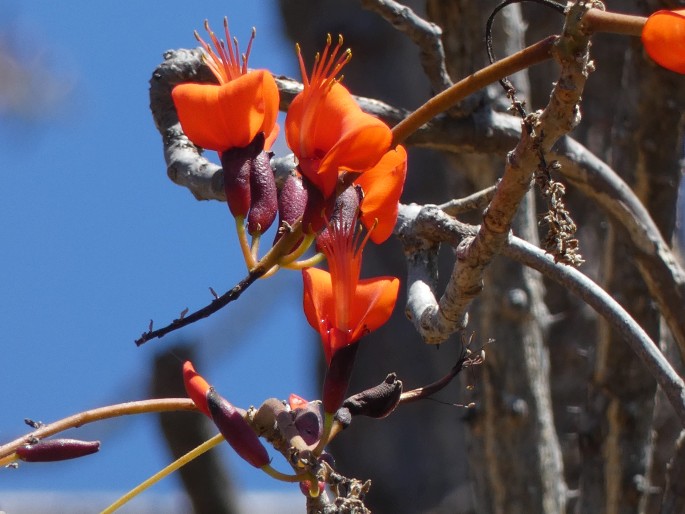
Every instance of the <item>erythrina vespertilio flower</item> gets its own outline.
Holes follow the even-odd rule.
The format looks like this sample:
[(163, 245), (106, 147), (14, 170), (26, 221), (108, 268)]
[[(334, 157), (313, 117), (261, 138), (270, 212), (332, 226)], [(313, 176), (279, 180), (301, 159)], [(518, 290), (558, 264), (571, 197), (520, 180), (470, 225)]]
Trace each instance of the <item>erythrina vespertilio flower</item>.
[(269, 150), (278, 133), (277, 118), (279, 102), (278, 87), (268, 70), (247, 70), (248, 60), (255, 33), (254, 28), (247, 50), (241, 57), (236, 40), (232, 39), (226, 18), (224, 21), (226, 41), (218, 40), (206, 21), (205, 27), (216, 50), (202, 40), (196, 31), (196, 37), (205, 50), (204, 58), (219, 84), (201, 83), (183, 83), (173, 87), (172, 96), (184, 132), (195, 145), (220, 152), (236, 147), (245, 147), (251, 143), (257, 134), (263, 133), (265, 138), (265, 149)]
[(279, 104), (279, 92), (272, 75), (266, 70), (247, 70), (248, 59), (255, 33), (254, 28), (246, 53), (241, 56), (237, 42), (231, 38), (226, 18), (224, 21), (226, 42), (218, 40), (205, 21), (205, 25), (215, 50), (195, 33), (205, 51), (204, 58), (219, 84), (201, 83), (182, 83), (173, 88), (172, 95), (181, 125), (186, 135), (195, 145), (219, 152), (224, 172), (224, 188), (229, 208), (241, 225), (243, 219), (247, 217), (248, 233), (255, 235), (266, 231), (274, 220), (277, 212), (277, 192), (268, 152), (278, 133), (277, 117)]
[(368, 238), (361, 240), (358, 221), (360, 194), (358, 186), (350, 186), (337, 197), (332, 217), (328, 225), (317, 239), (317, 246), (327, 257), (329, 271), (312, 268), (303, 269), (304, 291), (304, 310), (308, 322), (319, 332), (328, 366), (323, 388), (322, 400), (325, 413), (332, 414), (337, 410), (345, 397), (356, 353), (358, 340), (364, 335), (382, 326), (389, 318), (396, 302), (400, 281), (394, 277), (380, 277), (368, 279), (359, 279), (363, 248)]
[(662, 67), (681, 74), (685, 74), (685, 8), (676, 10), (663, 10), (653, 13), (647, 20), (642, 31), (642, 42), (649, 56)]
[(289, 146), (297, 158), (300, 172), (328, 198), (333, 195), (340, 175), (350, 172), (354, 174), (362, 173), (376, 165), (389, 149), (392, 139), (391, 130), (382, 121), (362, 111), (350, 93), (336, 78), (351, 56), (349, 49), (340, 55), (343, 37), (339, 37), (338, 43), (332, 50), (330, 35), (322, 55), (317, 54), (311, 75), (307, 74), (299, 47), (297, 47), (304, 88), (295, 98), (289, 108), (286, 119), (286, 138)]
[[(318, 245), (327, 258), (329, 271), (313, 268), (303, 269), (304, 287), (304, 311), (310, 325), (319, 331), (322, 341), (325, 355), (329, 365), (334, 354), (342, 348), (354, 344), (364, 335), (380, 327), (389, 319), (397, 298), (399, 283), (397, 278), (388, 276), (368, 279), (360, 279), (360, 272), (363, 248), (367, 240), (360, 241), (357, 219), (357, 207), (349, 207), (349, 213), (333, 218), (325, 232), (319, 236)], [(339, 201), (344, 202), (358, 194), (352, 186), (339, 197)]]

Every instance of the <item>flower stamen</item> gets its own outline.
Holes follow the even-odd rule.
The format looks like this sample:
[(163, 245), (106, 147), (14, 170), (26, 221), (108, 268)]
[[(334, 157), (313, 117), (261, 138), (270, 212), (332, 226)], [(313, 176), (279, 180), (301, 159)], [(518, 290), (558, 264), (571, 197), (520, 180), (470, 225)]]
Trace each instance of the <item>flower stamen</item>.
[(251, 36), (245, 53), (241, 54), (239, 50), (238, 40), (230, 34), (227, 17), (224, 17), (224, 22), (225, 40), (219, 40), (211, 29), (208, 20), (205, 20), (204, 27), (208, 34), (213, 47), (202, 39), (196, 30), (193, 34), (205, 51), (203, 59), (221, 85), (248, 73), (248, 61), (253, 42), (256, 36), (256, 28), (252, 28)]

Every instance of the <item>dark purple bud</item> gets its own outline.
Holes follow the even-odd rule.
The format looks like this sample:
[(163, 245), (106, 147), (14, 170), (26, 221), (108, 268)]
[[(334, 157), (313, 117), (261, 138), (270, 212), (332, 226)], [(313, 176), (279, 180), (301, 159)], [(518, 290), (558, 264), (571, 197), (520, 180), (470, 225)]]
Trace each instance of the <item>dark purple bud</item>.
[[(346, 395), (357, 351), (359, 344), (350, 344), (339, 349), (333, 354), (325, 376), (322, 395), (324, 411), (327, 413), (335, 413), (341, 405)], [(338, 330), (334, 328), (330, 330)]]
[(255, 467), (260, 468), (265, 465), (269, 464), (270, 460), (267, 451), (252, 428), (247, 422), (240, 411), (216, 392), (214, 388), (210, 388), (206, 395), (207, 403), (212, 419), (222, 435), (239, 456)]
[(317, 233), (325, 227), (326, 223), (326, 219), (330, 217), (334, 206), (334, 202), (325, 199), (319, 189), (303, 176), (302, 181), (304, 187), (307, 193), (307, 203), (303, 215), (303, 231), (308, 234)]
[(273, 171), (270, 165), (270, 154), (263, 151), (253, 160), (253, 165), (250, 175), (251, 204), (247, 222), (248, 232), (252, 235), (265, 232), (272, 224), (276, 217), (278, 210), (277, 188)]
[[(308, 194), (302, 183), (302, 179), (297, 172), (293, 171), (286, 179), (278, 197), (279, 223), (279, 227), (284, 222), (292, 226), (298, 219), (302, 217), (307, 203)], [(282, 237), (282, 233), (279, 229), (274, 240), (274, 245)]]
[(319, 440), (321, 433), (322, 421), (318, 405), (313, 405), (310, 403), (307, 409), (299, 409), (294, 412), (294, 422), (299, 434), (307, 445), (311, 445), (315, 443)]
[(328, 224), (317, 237), (317, 250), (322, 251), (323, 247), (332, 245), (333, 232), (330, 227), (334, 225), (341, 227), (353, 227), (356, 225), (361, 197), (361, 189), (355, 186), (351, 186), (346, 189), (336, 198)]
[(280, 192), (278, 200), (279, 214), (279, 221), (285, 221), (292, 226), (303, 214), (307, 203), (308, 193), (303, 184), (302, 179), (294, 170), (286, 179)]
[(264, 138), (263, 134), (258, 134), (248, 146), (231, 148), (221, 154), (221, 160), (224, 177), (224, 189), (229, 209), (234, 217), (243, 217), (247, 216), (251, 203), (250, 180), (251, 171), (254, 166), (255, 159), (263, 152)]
[(16, 453), (21, 460), (28, 462), (47, 462), (67, 460), (81, 457), (95, 453), (99, 450), (100, 445), (100, 441), (85, 441), (70, 439), (53, 439), (51, 440), (41, 440), (34, 444), (28, 444), (17, 449)]
[(335, 460), (333, 456), (330, 453), (323, 451), (319, 457), (320, 460), (325, 462), (335, 469)]
[(390, 373), (382, 383), (374, 387), (361, 392), (346, 399), (343, 403), (343, 408), (346, 408), (352, 416), (361, 415), (376, 418), (382, 418), (387, 416), (394, 411), (399, 402), (403, 387), (402, 383), (397, 377), (395, 373)]

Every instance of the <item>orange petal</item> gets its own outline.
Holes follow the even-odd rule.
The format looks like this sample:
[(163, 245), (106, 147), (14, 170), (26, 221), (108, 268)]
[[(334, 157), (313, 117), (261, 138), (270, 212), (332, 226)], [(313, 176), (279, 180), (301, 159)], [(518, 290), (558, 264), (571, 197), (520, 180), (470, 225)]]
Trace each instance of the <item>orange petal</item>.
[(642, 42), (649, 56), (662, 67), (681, 74), (685, 74), (685, 9), (673, 10), (675, 11), (663, 10), (655, 12), (647, 19), (642, 32)]
[(386, 240), (392, 233), (396, 222), (398, 210), (398, 204), (405, 180), (407, 168), (407, 156), (405, 148), (400, 146), (386, 153), (377, 165), (361, 174), (355, 183), (363, 188), (364, 196), (360, 207), (361, 213), (361, 221), (369, 231), (378, 219), (378, 223), (370, 234), (370, 238), (374, 243), (379, 244)]
[[(362, 111), (348, 90), (336, 82), (325, 95), (307, 95), (300, 93), (290, 106), (286, 120), (286, 138), (290, 147), (301, 162), (301, 168), (306, 177), (320, 188), (327, 198), (333, 193), (340, 169), (363, 171), (375, 165), (388, 149), (392, 138), (391, 130), (380, 120)], [(320, 165), (313, 169), (302, 166), (309, 159), (321, 159)]]
[(350, 323), (354, 327), (350, 340), (355, 342), (364, 335), (377, 329), (387, 322), (391, 315), (397, 299), (399, 287), (399, 279), (387, 276), (360, 280), (357, 287), (354, 301), (350, 307)]
[(183, 377), (186, 391), (188, 395), (193, 401), (199, 410), (211, 418), (211, 417), (207, 403), (206, 394), (210, 388), (210, 387), (206, 380), (196, 372), (191, 362), (190, 361), (186, 361), (183, 366)]
[(310, 325), (320, 332), (322, 339), (328, 339), (328, 319), (334, 311), (331, 276), (327, 271), (316, 268), (307, 268), (302, 271), (304, 283), (304, 297), (303, 304), (306, 317)]
[(177, 85), (171, 92), (183, 130), (192, 142), (200, 147), (221, 152), (230, 148), (247, 146), (259, 132), (264, 132), (266, 137), (270, 137), (275, 126), (278, 112), (279, 96), (278, 89), (270, 73), (265, 70), (257, 70), (241, 76), (223, 85), (186, 83)]
[(305, 399), (294, 393), (291, 393), (288, 400), (289, 405), (292, 410), (300, 409), (304, 409), (308, 407), (309, 402)]

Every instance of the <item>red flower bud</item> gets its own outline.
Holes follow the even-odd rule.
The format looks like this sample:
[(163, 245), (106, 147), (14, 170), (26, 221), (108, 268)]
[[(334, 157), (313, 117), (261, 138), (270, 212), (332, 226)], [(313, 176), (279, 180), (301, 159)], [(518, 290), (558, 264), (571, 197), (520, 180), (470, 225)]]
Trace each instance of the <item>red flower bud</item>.
[(191, 362), (190, 361), (186, 361), (183, 366), (183, 375), (185, 388), (189, 398), (191, 398), (199, 410), (209, 417), (211, 417), (207, 404), (206, 396), (210, 388), (210, 387), (206, 380), (196, 372)]
[[(322, 395), (323, 399), (323, 405), (325, 413), (335, 413), (341, 405), (346, 395), (353, 366), (358, 347), (358, 344), (351, 344), (340, 348), (333, 354), (324, 380), (323, 391)], [(332, 328), (331, 332), (339, 330)]]
[(240, 411), (229, 402), (218, 394), (214, 389), (210, 388), (206, 395), (207, 403), (212, 419), (223, 436), (238, 455), (252, 465), (259, 468), (269, 464), (270, 460), (267, 451), (252, 428), (243, 417)]
[(59, 461), (77, 458), (95, 453), (99, 450), (100, 445), (100, 441), (85, 441), (70, 439), (54, 439), (52, 440), (42, 440), (34, 444), (28, 444), (15, 450), (17, 455), (21, 460), (28, 462), (46, 462)]

